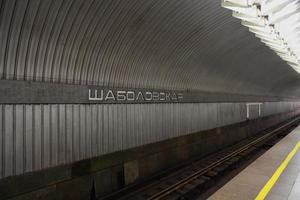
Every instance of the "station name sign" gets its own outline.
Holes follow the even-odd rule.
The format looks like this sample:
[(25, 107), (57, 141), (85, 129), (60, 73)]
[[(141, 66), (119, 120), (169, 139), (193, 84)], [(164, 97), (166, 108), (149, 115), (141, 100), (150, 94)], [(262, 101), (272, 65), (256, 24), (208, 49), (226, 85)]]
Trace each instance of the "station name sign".
[(126, 102), (130, 102), (134, 103), (139, 102), (178, 102), (184, 99), (183, 94), (184, 93), (172, 91), (162, 91), (140, 90), (128, 90), (106, 89), (89, 89), (88, 92), (88, 100), (90, 101), (105, 102), (113, 102), (117, 103)]
[[(207, 103), (216, 102), (241, 102), (272, 101), (283, 101), (283, 99), (270, 97), (259, 98), (245, 95), (207, 92), (184, 89), (178, 90), (139, 88), (106, 87), (93, 85), (80, 85), (64, 84), (48, 83), (23, 81), (7, 80), (0, 80), (0, 103), (3, 104), (125, 104), (160, 103), (202, 103), (209, 102)], [(292, 99), (285, 99), (290, 101)]]

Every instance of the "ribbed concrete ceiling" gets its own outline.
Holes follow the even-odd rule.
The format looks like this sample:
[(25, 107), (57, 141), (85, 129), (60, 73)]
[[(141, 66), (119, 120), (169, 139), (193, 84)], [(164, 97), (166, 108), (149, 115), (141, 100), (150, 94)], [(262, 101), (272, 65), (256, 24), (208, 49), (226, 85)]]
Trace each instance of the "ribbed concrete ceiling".
[(291, 68), (244, 27), (240, 25), (240, 21), (231, 17), (231, 11), (221, 8), (219, 0), (64, 0), (0, 0), (0, 72), (3, 79), (15, 79), (65, 83), (88, 84), (94, 84), (103, 86), (139, 88), (184, 89), (267, 95), (294, 95), (300, 83), (300, 75)]

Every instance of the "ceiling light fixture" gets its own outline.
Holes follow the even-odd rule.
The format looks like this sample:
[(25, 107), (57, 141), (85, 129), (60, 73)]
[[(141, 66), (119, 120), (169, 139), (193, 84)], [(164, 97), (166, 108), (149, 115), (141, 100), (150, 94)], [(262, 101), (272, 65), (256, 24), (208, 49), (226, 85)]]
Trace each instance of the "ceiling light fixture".
[(240, 19), (243, 25), (249, 28), (249, 31), (253, 33), (267, 46), (290, 65), (294, 70), (300, 73), (300, 4), (299, 0), (235, 0), (222, 0), (222, 7), (229, 9), (233, 11), (233, 17)]

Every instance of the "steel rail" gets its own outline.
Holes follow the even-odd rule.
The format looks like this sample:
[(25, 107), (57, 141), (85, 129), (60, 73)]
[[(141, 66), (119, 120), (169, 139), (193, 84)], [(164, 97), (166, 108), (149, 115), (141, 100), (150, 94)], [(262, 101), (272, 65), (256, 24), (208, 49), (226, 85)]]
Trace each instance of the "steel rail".
[(249, 143), (235, 151), (224, 157), (212, 163), (206, 167), (201, 169), (189, 176), (183, 179), (163, 190), (151, 196), (148, 200), (156, 200), (161, 199), (166, 196), (179, 189), (208, 172), (212, 170), (214, 168), (229, 160), (233, 157), (249, 149), (249, 148), (254, 146), (267, 138), (276, 132), (277, 132), (282, 129), (283, 129), (292, 124), (296, 121), (300, 119), (300, 117), (299, 117), (287, 123), (282, 126), (281, 126), (262, 136)]

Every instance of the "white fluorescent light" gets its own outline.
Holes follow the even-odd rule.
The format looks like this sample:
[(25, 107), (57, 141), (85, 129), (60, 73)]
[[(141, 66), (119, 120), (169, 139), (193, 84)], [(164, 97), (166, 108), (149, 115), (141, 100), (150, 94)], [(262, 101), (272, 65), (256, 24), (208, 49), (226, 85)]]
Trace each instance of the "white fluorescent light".
[(249, 7), (247, 2), (246, 0), (242, 1), (230, 0), (223, 0), (222, 3), (222, 7), (224, 7), (230, 9), (237, 7), (238, 8), (245, 8)]
[(279, 11), (283, 8), (295, 0), (274, 0), (272, 1), (260, 1), (261, 5), (261, 10), (264, 15), (269, 15), (271, 13), (275, 13)]
[(249, 0), (225, 0), (226, 3), (232, 4), (238, 6), (244, 7), (248, 7), (249, 6), (248, 1)]
[[(263, 21), (259, 21), (255, 23), (246, 21), (242, 21), (241, 23), (242, 25), (250, 28), (251, 26), (252, 28), (259, 27), (265, 27), (265, 23)], [(300, 31), (300, 28), (299, 29)]]
[(287, 64), (300, 73), (300, 8), (300, 0), (222, 0), (222, 6), (233, 11), (233, 17), (240, 19), (242, 25), (248, 27), (250, 32), (253, 32), (262, 42), (276, 53), (280, 57), (287, 62)]

